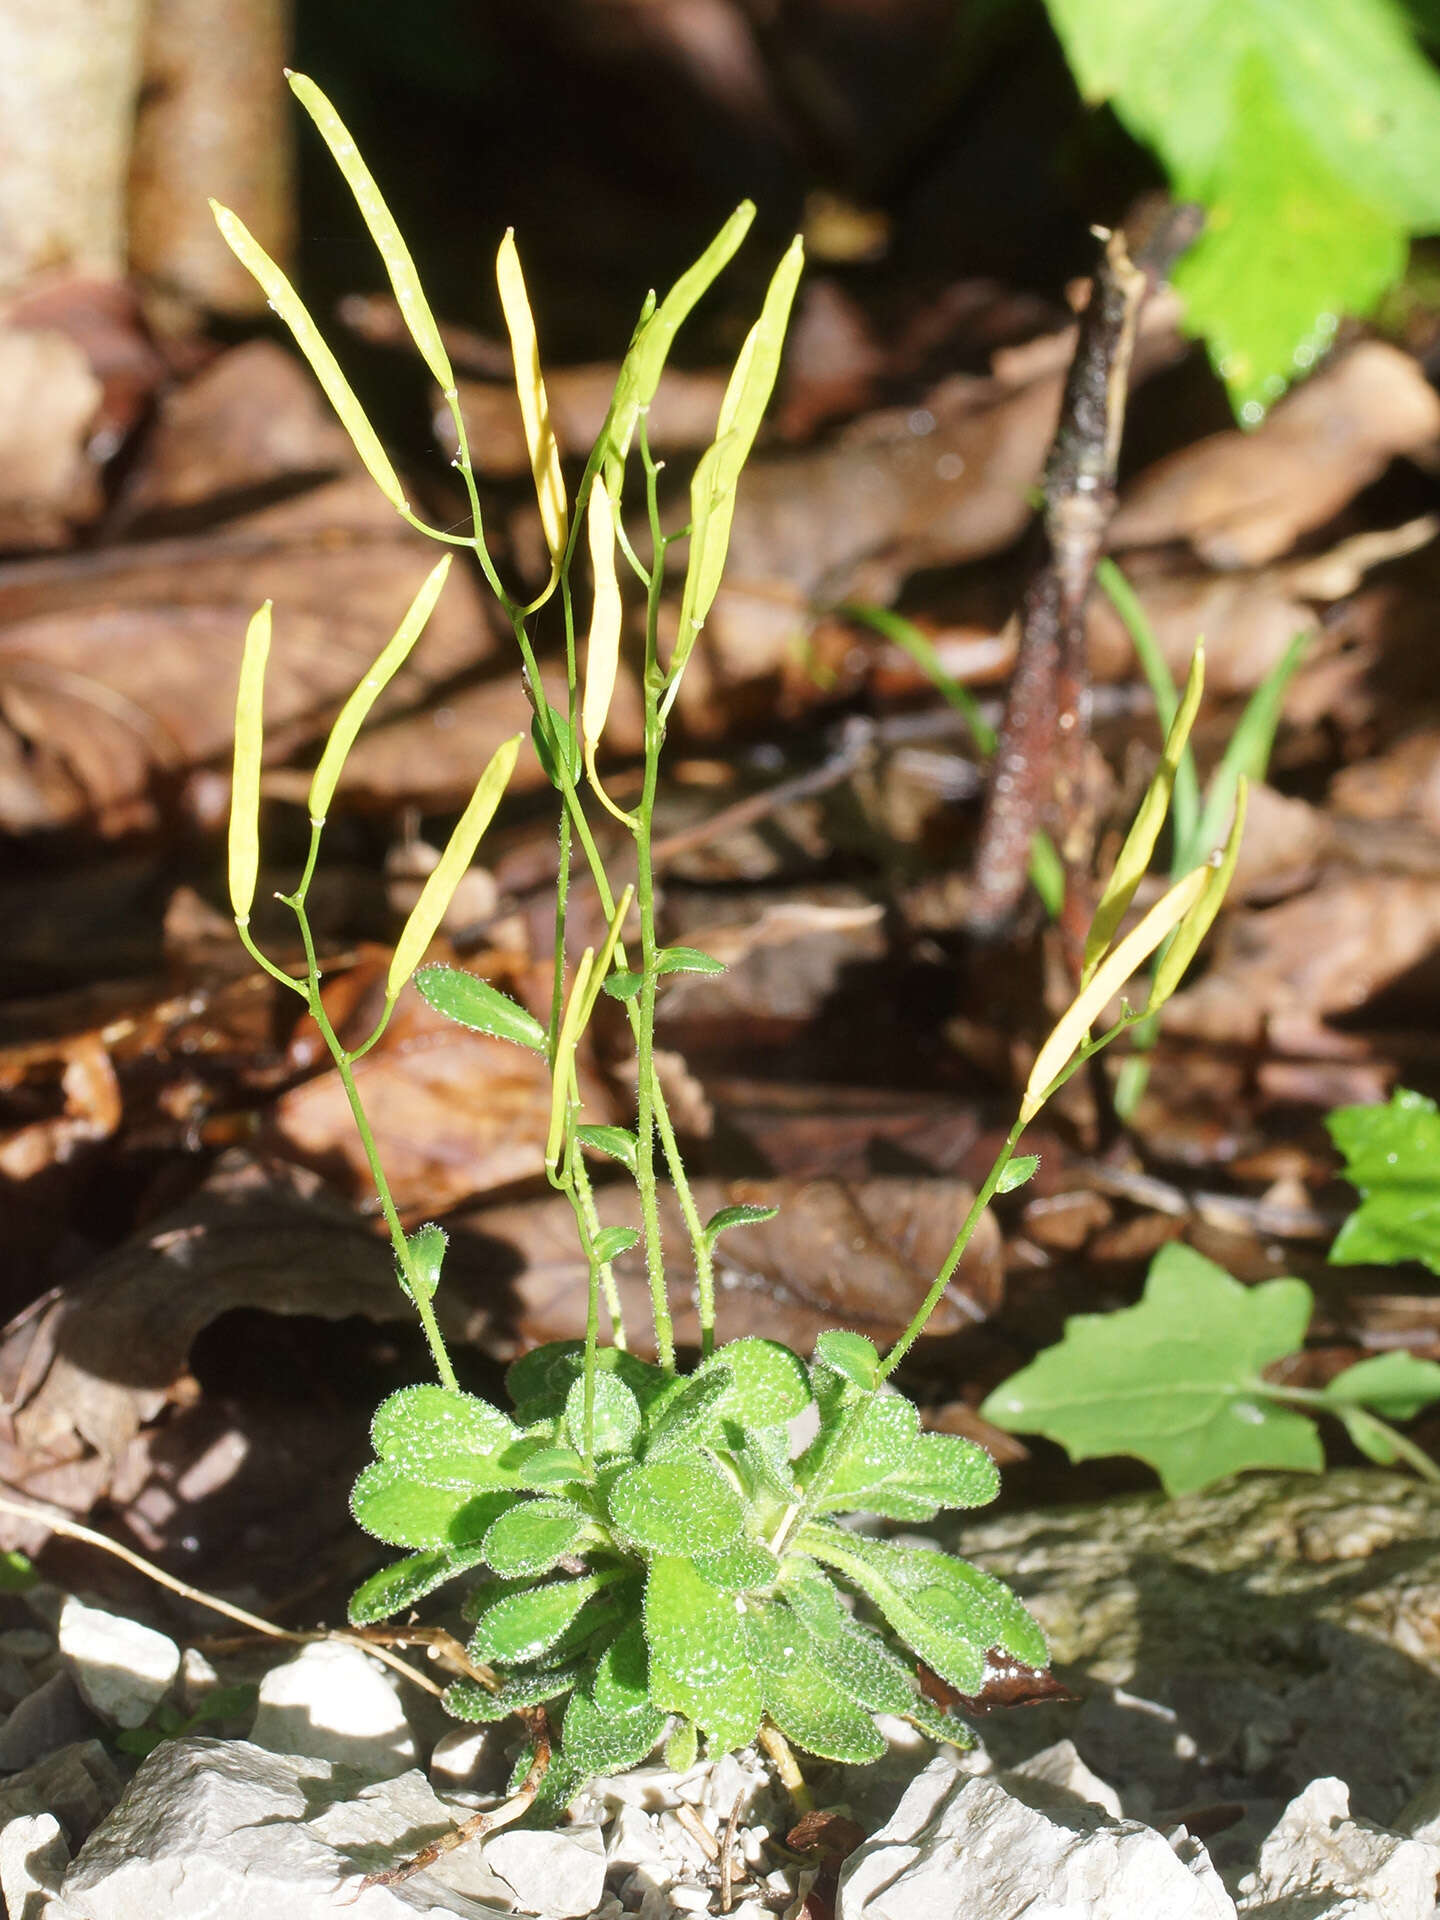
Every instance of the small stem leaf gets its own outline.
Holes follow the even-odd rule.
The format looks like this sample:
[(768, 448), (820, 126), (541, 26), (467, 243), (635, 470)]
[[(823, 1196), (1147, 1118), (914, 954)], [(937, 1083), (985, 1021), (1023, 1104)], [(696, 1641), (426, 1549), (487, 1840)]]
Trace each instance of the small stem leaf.
[(759, 1224), (776, 1217), (779, 1211), (777, 1207), (747, 1204), (727, 1206), (719, 1210), (705, 1223), (703, 1231), (707, 1243), (712, 1246), (721, 1234), (738, 1227)]
[(1037, 829), (1032, 837), (1027, 868), (1028, 875), (1050, 920), (1057, 921), (1063, 910), (1066, 894), (1066, 875), (1063, 861), (1050, 836), (1042, 829)]
[[(445, 1230), (435, 1223), (427, 1223), (406, 1236), (406, 1243), (410, 1258), (410, 1267), (416, 1281), (428, 1299), (433, 1297), (438, 1285), (448, 1240)], [(413, 1298), (410, 1278), (402, 1268), (396, 1274), (403, 1292)]]
[(287, 75), (290, 87), (316, 126), (350, 188), (388, 274), (402, 318), (430, 372), (444, 391), (452, 390), (455, 383), (451, 365), (409, 251), (392, 216), (352, 138), (327, 96), (305, 75), (289, 71)]
[(548, 1050), (545, 1030), (529, 1011), (490, 983), (460, 968), (436, 964), (420, 968), (414, 976), (415, 986), (427, 1003), (437, 1012), (467, 1028), (514, 1043), (543, 1055)]
[(416, 968), (439, 927), (455, 891), (469, 867), (482, 836), (494, 816), (514, 767), (523, 735), (515, 735), (497, 749), (483, 773), (434, 870), (430, 874), (397, 942), (387, 978), (386, 998), (393, 1001)]
[(248, 924), (258, 879), (260, 851), (260, 786), (263, 751), (263, 701), (265, 672), (272, 632), (272, 602), (267, 600), (249, 621), (243, 653), (236, 704), (235, 737), (228, 849), (229, 890), (234, 916), (241, 925)]
[(632, 970), (618, 969), (607, 977), (603, 984), (603, 991), (610, 997), (621, 1002), (628, 1002), (634, 999), (643, 984), (643, 975)]
[(1034, 1175), (1040, 1163), (1040, 1156), (1032, 1154), (1015, 1157), (1009, 1162), (1000, 1176), (996, 1186), (996, 1194), (1005, 1194), (1015, 1190), (1027, 1183)]
[(584, 1125), (576, 1129), (576, 1138), (582, 1146), (617, 1160), (632, 1174), (637, 1170), (637, 1141), (633, 1131), (614, 1125)]
[(496, 273), (502, 309), (511, 343), (517, 392), (541, 520), (553, 566), (558, 569), (564, 557), (568, 536), (568, 515), (559, 448), (554, 435), (539, 354), (535, 326), (512, 229), (507, 230), (497, 254)]
[(863, 1335), (845, 1330), (830, 1330), (821, 1334), (816, 1342), (815, 1357), (817, 1362), (866, 1392), (874, 1392), (880, 1384), (880, 1357), (873, 1343)]
[(1170, 808), (1175, 781), (1201, 701), (1204, 682), (1204, 648), (1202, 642), (1195, 647), (1185, 691), (1167, 733), (1159, 765), (1146, 790), (1098, 904), (1085, 942), (1082, 981), (1087, 980), (1107, 951), (1150, 864), (1153, 851)]
[(682, 973), (687, 972), (712, 975), (722, 974), (726, 971), (725, 963), (693, 947), (677, 945), (661, 949), (656, 956), (656, 974)]
[(1207, 875), (1207, 883), (1198, 900), (1179, 925), (1172, 940), (1157, 964), (1146, 1011), (1154, 1013), (1177, 989), (1218, 912), (1231, 883), (1236, 867), (1246, 819), (1248, 792), (1247, 782), (1242, 778), (1236, 787), (1234, 819), (1225, 849), (1214, 866), (1196, 870)]
[(1020, 1112), (1021, 1124), (1028, 1124), (1043, 1105), (1051, 1087), (1089, 1035), (1091, 1026), (1112, 998), (1200, 899), (1212, 875), (1209, 869), (1201, 867), (1164, 894), (1139, 923), (1104, 959), (1041, 1047), (1028, 1080)]
[(727, 556), (737, 487), (775, 384), (786, 327), (803, 263), (803, 244), (797, 236), (773, 276), (758, 320), (742, 345), (719, 414), (715, 441), (698, 462), (692, 479), (690, 548), (676, 642), (666, 682), (672, 695), (719, 588)]
[(1405, 1351), (1398, 1350), (1359, 1361), (1332, 1378), (1323, 1390), (1323, 1397), (1337, 1411), (1359, 1404), (1388, 1420), (1408, 1420), (1440, 1397), (1440, 1364)]
[(550, 730), (548, 738), (537, 714), (531, 724), (531, 737), (535, 752), (547, 777), (556, 789), (563, 791), (565, 781), (552, 749), (552, 741), (557, 745), (572, 784), (578, 780), (581, 769), (581, 758), (575, 734), (566, 716), (546, 702), (546, 713)]
[(212, 200), (210, 204), (221, 233), (231, 250), (262, 287), (272, 308), (289, 328), (363, 462), (383, 494), (399, 512), (409, 511), (398, 476), (336, 359), (284, 273), (253, 238), (237, 215)]
[(614, 508), (602, 474), (593, 478), (587, 511), (587, 535), (592, 567), (594, 596), (586, 659), (586, 678), (581, 713), (581, 734), (588, 765), (593, 769), (594, 754), (603, 733), (613, 694), (618, 668), (623, 612), (615, 561)]
[(621, 1226), (613, 1226), (603, 1229), (594, 1239), (593, 1248), (596, 1261), (606, 1265), (639, 1243), (640, 1233), (638, 1229)]
[(1195, 1490), (1250, 1467), (1320, 1471), (1324, 1456), (1313, 1422), (1274, 1398), (1261, 1379), (1265, 1367), (1301, 1347), (1312, 1308), (1311, 1290), (1298, 1279), (1275, 1279), (1247, 1288), (1190, 1248), (1174, 1242), (1153, 1260), (1141, 1303), (1124, 1311), (1069, 1318), (1063, 1340), (993, 1391), (981, 1407), (982, 1416), (1009, 1431), (1040, 1432), (1064, 1446), (1074, 1460), (1114, 1454), (1132, 1454), (1154, 1467), (1171, 1495)]
[(1384, 1422), (1358, 1407), (1340, 1407), (1335, 1408), (1353, 1444), (1368, 1458), (1382, 1466), (1392, 1466), (1400, 1456), (1395, 1434)]
[(451, 555), (440, 560), (421, 586), (393, 636), (344, 705), (331, 730), (311, 784), (308, 803), (311, 820), (325, 820), (345, 762), (362, 725), (378, 697), (403, 664), (425, 628), (450, 571)]

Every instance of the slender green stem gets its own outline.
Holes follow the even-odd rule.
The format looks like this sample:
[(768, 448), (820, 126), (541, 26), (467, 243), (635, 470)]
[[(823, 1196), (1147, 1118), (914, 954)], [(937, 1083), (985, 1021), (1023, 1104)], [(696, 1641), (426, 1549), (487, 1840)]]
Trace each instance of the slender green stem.
[(308, 1000), (308, 993), (305, 983), (289, 974), (272, 961), (259, 949), (250, 933), (248, 919), (235, 921), (237, 933), (248, 953), (265, 972), (282, 984)]

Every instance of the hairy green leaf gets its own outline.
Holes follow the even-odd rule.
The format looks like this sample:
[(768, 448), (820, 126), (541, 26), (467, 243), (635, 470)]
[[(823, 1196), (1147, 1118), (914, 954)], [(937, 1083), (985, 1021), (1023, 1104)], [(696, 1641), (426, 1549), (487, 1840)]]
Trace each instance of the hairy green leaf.
[(517, 1459), (514, 1476), (525, 1486), (539, 1488), (567, 1485), (585, 1479), (585, 1463), (577, 1452), (563, 1446), (543, 1446)]
[(764, 1223), (778, 1214), (778, 1208), (773, 1206), (739, 1204), (720, 1209), (706, 1222), (703, 1231), (711, 1247), (721, 1234), (741, 1226)]
[(484, 1537), (484, 1559), (498, 1575), (507, 1578), (534, 1576), (550, 1571), (561, 1558), (575, 1550), (589, 1524), (587, 1514), (567, 1500), (543, 1497), (519, 1502), (497, 1518)]
[(481, 1612), (469, 1648), (472, 1659), (509, 1664), (533, 1662), (556, 1646), (577, 1621), (586, 1605), (606, 1589), (607, 1577), (593, 1574), (574, 1578), (564, 1578), (503, 1593)]
[(518, 1673), (506, 1679), (498, 1691), (491, 1691), (470, 1678), (459, 1678), (446, 1689), (443, 1699), (444, 1708), (455, 1718), (469, 1722), (497, 1722), (505, 1720), (518, 1709), (543, 1704), (567, 1692), (591, 1673), (594, 1663), (587, 1658), (529, 1673)]
[(1331, 1112), (1326, 1123), (1332, 1139), (1345, 1159), (1344, 1177), (1361, 1192), (1362, 1202), (1341, 1229), (1328, 1256), (1334, 1264), (1393, 1263), (1414, 1259), (1440, 1274), (1440, 1112), (1432, 1099), (1400, 1088), (1385, 1106), (1351, 1106)]
[(465, 1549), (479, 1541), (497, 1516), (515, 1501), (515, 1493), (507, 1488), (480, 1492), (419, 1481), (391, 1461), (372, 1462), (358, 1477), (350, 1497), (353, 1516), (362, 1528), (387, 1544), (419, 1549), (454, 1548)]
[(921, 1434), (914, 1405), (898, 1395), (878, 1394), (866, 1405), (856, 1431), (831, 1469), (828, 1485), (816, 1508), (821, 1511), (862, 1510), (898, 1519), (927, 1520), (942, 1507), (971, 1507), (989, 1503), (998, 1491), (998, 1473), (990, 1456), (974, 1443), (955, 1436)]
[(604, 1227), (596, 1236), (593, 1243), (595, 1260), (602, 1265), (609, 1263), (637, 1244), (641, 1237), (638, 1229), (619, 1226)]
[[(583, 1339), (543, 1344), (513, 1363), (506, 1372), (506, 1388), (516, 1406), (532, 1407), (547, 1417), (562, 1417), (573, 1382), (583, 1374), (585, 1349)], [(596, 1356), (598, 1369), (615, 1375), (634, 1393), (642, 1408), (648, 1408), (660, 1395), (673, 1387), (673, 1378), (658, 1367), (621, 1349), (601, 1347)]]
[(417, 1601), (467, 1568), (481, 1563), (485, 1557), (483, 1539), (466, 1549), (436, 1548), (393, 1562), (366, 1579), (350, 1598), (348, 1616), (352, 1625), (372, 1624), (395, 1616), (413, 1606)]
[(1263, 1368), (1301, 1346), (1312, 1307), (1311, 1291), (1298, 1279), (1274, 1279), (1248, 1289), (1189, 1247), (1172, 1243), (1155, 1256), (1141, 1303), (1118, 1313), (1069, 1318), (1063, 1340), (989, 1394), (981, 1414), (1010, 1431), (1038, 1431), (1062, 1444), (1075, 1460), (1110, 1454), (1132, 1454), (1153, 1465), (1171, 1495), (1191, 1491), (1248, 1468), (1322, 1469), (1324, 1453), (1312, 1422), (1268, 1396), (1261, 1380)]
[(437, 1487), (469, 1488), (512, 1484), (509, 1474), (500, 1464), (502, 1452), (517, 1439), (517, 1431), (507, 1417), (478, 1397), (432, 1385), (419, 1385), (399, 1390), (382, 1402), (372, 1421), (372, 1441), (377, 1455), (411, 1477)]
[[(547, 703), (546, 710), (549, 726), (548, 737), (537, 713), (531, 723), (531, 738), (537, 757), (546, 776), (557, 790), (563, 790), (562, 770), (567, 772), (572, 782), (579, 781), (582, 763), (578, 740), (565, 715)], [(552, 741), (558, 749), (559, 758), (552, 748)]]
[(610, 997), (621, 1002), (631, 1001), (637, 996), (643, 983), (643, 976), (634, 970), (620, 968), (610, 973), (603, 982), (603, 990)]
[(617, 1160), (634, 1174), (638, 1163), (638, 1145), (633, 1130), (611, 1125), (583, 1125), (575, 1129), (575, 1137), (583, 1146)]
[(730, 1373), (730, 1386), (718, 1409), (723, 1417), (739, 1421), (745, 1427), (782, 1426), (811, 1403), (812, 1396), (806, 1367), (799, 1357), (779, 1343), (756, 1336), (746, 1336), (723, 1345), (699, 1370), (698, 1378), (722, 1367)]
[(720, 975), (726, 970), (725, 963), (698, 949), (681, 944), (661, 949), (656, 956), (656, 972), (660, 975), (672, 973), (689, 972), (711, 975)]
[[(406, 1236), (406, 1246), (418, 1284), (426, 1299), (433, 1297), (439, 1282), (444, 1257), (449, 1239), (443, 1228), (434, 1223), (427, 1223)], [(402, 1290), (413, 1299), (414, 1294), (407, 1274), (403, 1268), (396, 1274)]]
[[(631, 1452), (641, 1429), (641, 1410), (635, 1395), (615, 1373), (597, 1372), (594, 1383), (594, 1449), (597, 1459)], [(575, 1380), (568, 1393), (565, 1410), (566, 1431), (577, 1454), (585, 1453), (584, 1413), (585, 1383), (583, 1377)]]
[(702, 1372), (686, 1380), (673, 1382), (647, 1411), (650, 1429), (646, 1446), (647, 1458), (654, 1460), (667, 1453), (698, 1444), (710, 1431), (733, 1383), (728, 1367), (718, 1358)]
[(611, 1642), (596, 1664), (592, 1678), (571, 1697), (563, 1724), (563, 1749), (568, 1759), (588, 1775), (615, 1771), (641, 1762), (661, 1738), (668, 1717), (650, 1701), (648, 1652), (640, 1619), (636, 1619)]
[(997, 1184), (996, 1194), (1005, 1194), (1015, 1190), (1028, 1182), (1039, 1168), (1040, 1156), (1032, 1154), (1015, 1157), (1007, 1164)]
[(545, 1030), (530, 1012), (489, 982), (459, 968), (434, 963), (418, 970), (412, 978), (420, 994), (435, 1011), (467, 1028), (520, 1045), (543, 1055), (548, 1047)]
[(863, 1335), (845, 1330), (831, 1330), (821, 1334), (816, 1343), (815, 1356), (817, 1361), (863, 1390), (874, 1391), (880, 1382), (878, 1353), (873, 1343)]
[(811, 1753), (848, 1764), (862, 1764), (883, 1755), (887, 1744), (867, 1712), (835, 1684), (833, 1671), (818, 1664), (814, 1658), (815, 1644), (788, 1607), (778, 1603), (752, 1608), (748, 1617), (752, 1645), (761, 1671), (766, 1710), (787, 1738)]
[(651, 1657), (649, 1688), (654, 1705), (697, 1721), (717, 1751), (744, 1744), (755, 1734), (764, 1702), (752, 1665), (741, 1600), (710, 1587), (684, 1557), (661, 1555), (650, 1564), (645, 1593), (645, 1630)]
[(769, 1589), (779, 1576), (779, 1561), (768, 1549), (748, 1539), (742, 1539), (739, 1543), (724, 1551), (711, 1553), (697, 1552), (690, 1556), (696, 1569), (708, 1583), (723, 1591), (736, 1593)]
[(744, 1512), (739, 1493), (711, 1456), (698, 1450), (683, 1450), (650, 1459), (621, 1475), (610, 1489), (609, 1509), (613, 1522), (648, 1549), (665, 1554), (690, 1554), (723, 1549), (741, 1536)]

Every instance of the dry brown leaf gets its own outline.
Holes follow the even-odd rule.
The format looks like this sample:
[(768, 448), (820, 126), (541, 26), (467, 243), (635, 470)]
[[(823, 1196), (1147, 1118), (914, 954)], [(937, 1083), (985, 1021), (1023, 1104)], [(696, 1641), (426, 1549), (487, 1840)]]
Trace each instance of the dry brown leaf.
[(1350, 819), (1371, 822), (1393, 821), (1416, 817), (1433, 833), (1440, 834), (1440, 728), (1428, 727), (1405, 737), (1378, 757), (1354, 763), (1340, 770), (1330, 785), (1330, 806)]
[(98, 475), (85, 450), (104, 395), (84, 351), (61, 331), (24, 328), (11, 324), (0, 327), (0, 548), (57, 547), (69, 544), (75, 527), (96, 518), (103, 504)]
[(1186, 539), (1202, 558), (1221, 569), (1261, 565), (1287, 552), (1302, 533), (1326, 523), (1397, 456), (1419, 454), (1440, 436), (1440, 400), (1414, 358), (1384, 343), (1366, 340), (1344, 354), (1281, 401), (1254, 432), (1229, 431), (1208, 437), (1153, 465), (1127, 487), (1110, 529), (1110, 545), (1118, 551)]

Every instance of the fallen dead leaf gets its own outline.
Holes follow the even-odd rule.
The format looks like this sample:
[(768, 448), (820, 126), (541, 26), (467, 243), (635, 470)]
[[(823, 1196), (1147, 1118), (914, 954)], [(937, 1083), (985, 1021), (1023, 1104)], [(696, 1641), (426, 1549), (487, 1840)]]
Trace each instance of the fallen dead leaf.
[(102, 389), (83, 350), (62, 332), (7, 325), (0, 326), (0, 525), (0, 548), (60, 547), (69, 544), (75, 527), (95, 519), (103, 503), (98, 474), (86, 451), (102, 399)]

